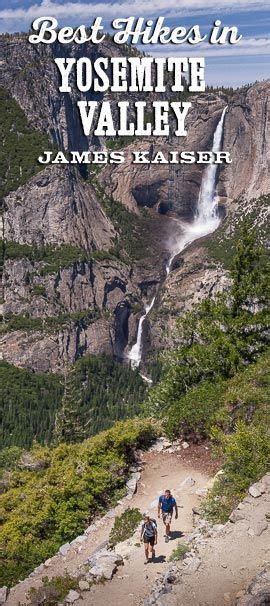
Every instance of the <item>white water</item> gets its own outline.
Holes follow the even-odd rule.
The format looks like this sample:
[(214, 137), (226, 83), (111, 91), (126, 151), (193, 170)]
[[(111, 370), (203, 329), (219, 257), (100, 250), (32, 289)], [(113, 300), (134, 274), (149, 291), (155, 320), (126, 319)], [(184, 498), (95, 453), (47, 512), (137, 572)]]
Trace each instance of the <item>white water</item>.
[[(137, 336), (137, 339), (135, 343), (128, 354), (128, 358), (131, 363), (131, 367), (134, 369), (138, 367), (141, 361), (142, 336), (143, 325), (144, 321), (148, 314), (151, 310), (153, 306), (155, 301), (155, 297), (154, 296), (150, 304), (145, 306), (145, 313), (141, 317), (139, 321)], [(146, 381), (146, 377), (143, 377)]]
[[(184, 223), (179, 220), (179, 224), (183, 227), (183, 232), (173, 249), (166, 267), (167, 276), (170, 272), (172, 263), (175, 256), (185, 249), (191, 243), (197, 239), (209, 234), (216, 230), (221, 220), (218, 214), (217, 209), (218, 197), (215, 191), (217, 164), (209, 164), (204, 172), (198, 199), (196, 214), (192, 223)], [(132, 369), (138, 368), (140, 364), (142, 355), (142, 344), (143, 324), (155, 301), (155, 296), (149, 305), (145, 306), (145, 311), (139, 321), (136, 344), (135, 342), (128, 355)], [(214, 134), (212, 149), (213, 153), (221, 150), (222, 137), (224, 120), (227, 109), (225, 106)], [(141, 375), (146, 381), (151, 382), (147, 377)]]

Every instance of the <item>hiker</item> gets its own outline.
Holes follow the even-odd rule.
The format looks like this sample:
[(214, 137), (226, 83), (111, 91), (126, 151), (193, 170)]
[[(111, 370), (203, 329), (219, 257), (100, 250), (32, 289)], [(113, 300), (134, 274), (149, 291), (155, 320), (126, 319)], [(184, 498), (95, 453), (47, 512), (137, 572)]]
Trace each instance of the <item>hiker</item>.
[(159, 497), (158, 508), (158, 518), (160, 518), (160, 512), (162, 512), (162, 516), (163, 522), (165, 526), (166, 531), (165, 538), (165, 542), (168, 542), (170, 538), (170, 527), (173, 513), (173, 509), (175, 509), (175, 519), (179, 518), (178, 517), (178, 509), (177, 504), (175, 499), (172, 495), (170, 489), (166, 489), (164, 494)]
[(155, 557), (155, 551), (154, 547), (157, 543), (157, 525), (155, 520), (150, 518), (150, 516), (144, 513), (144, 520), (141, 531), (141, 535), (140, 539), (144, 542), (145, 552), (145, 564), (147, 564), (149, 560), (149, 546), (152, 557), (152, 562)]

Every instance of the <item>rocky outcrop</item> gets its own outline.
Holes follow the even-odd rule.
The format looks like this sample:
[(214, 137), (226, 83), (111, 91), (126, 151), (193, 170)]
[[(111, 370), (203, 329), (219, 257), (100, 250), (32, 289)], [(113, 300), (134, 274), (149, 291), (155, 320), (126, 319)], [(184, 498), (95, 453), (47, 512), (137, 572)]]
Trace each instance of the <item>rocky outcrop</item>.
[[(57, 67), (54, 63), (54, 57), (72, 56), (78, 59), (85, 56), (95, 60), (98, 56), (107, 57), (121, 55), (121, 48), (113, 43), (111, 39), (107, 38), (97, 46), (90, 43), (81, 44), (61, 45), (57, 42), (49, 45), (31, 45), (26, 34), (15, 34), (11, 35), (2, 35), (0, 39), (0, 86), (7, 88), (24, 111), (31, 126), (48, 133), (56, 145), (61, 148), (81, 151), (88, 149), (90, 144), (100, 147), (98, 139), (92, 136), (86, 137), (83, 133), (78, 110), (76, 104), (79, 99), (93, 99), (93, 92), (85, 93), (80, 93), (76, 86), (74, 75), (71, 74), (71, 92), (67, 94), (59, 94), (59, 79)], [(96, 99), (100, 101), (101, 95), (96, 93)]]
[(107, 319), (103, 317), (94, 322), (88, 326), (84, 326), (82, 322), (75, 323), (71, 321), (68, 325), (63, 328), (49, 332), (45, 329), (41, 331), (21, 330), (8, 332), (0, 337), (0, 348), (4, 353), (4, 359), (14, 365), (31, 369), (42, 372), (57, 371), (61, 372), (66, 364), (73, 364), (76, 360), (84, 355), (107, 353), (113, 355), (113, 344), (110, 338), (110, 325)]
[(218, 292), (222, 292), (228, 289), (230, 285), (230, 279), (228, 273), (220, 263), (215, 264), (208, 255), (205, 248), (195, 243), (193, 243), (188, 249), (175, 258), (170, 275), (164, 283), (158, 299), (157, 306), (149, 315), (150, 329), (149, 331), (151, 336), (150, 340), (149, 347), (153, 349), (166, 346), (170, 347), (175, 336), (175, 330), (176, 320), (184, 313), (191, 310), (194, 305), (199, 303), (207, 297), (215, 297)]
[(35, 244), (36, 246), (70, 244), (84, 249), (88, 251), (99, 249), (107, 250), (111, 248), (115, 231), (110, 221), (106, 216), (99, 203), (92, 187), (83, 182), (74, 168), (68, 167), (56, 167), (50, 166), (35, 176), (25, 185), (8, 195), (5, 199), (4, 236), (7, 241), (13, 241), (23, 244)]
[(256, 198), (263, 194), (269, 193), (270, 187), (270, 81), (265, 81), (236, 92), (230, 100), (225, 121), (223, 147), (230, 152), (232, 163), (221, 168), (218, 191), (221, 196), (225, 196), (231, 199), (243, 196), (247, 199)]
[(130, 301), (137, 300), (136, 290), (130, 279), (128, 266), (117, 259), (109, 258), (102, 261), (91, 260), (87, 261), (76, 261), (71, 266), (43, 275), (42, 271), (46, 265), (41, 262), (33, 262), (25, 257), (21, 259), (10, 259), (5, 262), (5, 270), (3, 278), (3, 283), (5, 295), (5, 303), (4, 307), (5, 313), (25, 314), (29, 313), (31, 317), (36, 318), (57, 317), (63, 314), (80, 312), (99, 311), (107, 310), (107, 312), (113, 313), (119, 304), (124, 300)]

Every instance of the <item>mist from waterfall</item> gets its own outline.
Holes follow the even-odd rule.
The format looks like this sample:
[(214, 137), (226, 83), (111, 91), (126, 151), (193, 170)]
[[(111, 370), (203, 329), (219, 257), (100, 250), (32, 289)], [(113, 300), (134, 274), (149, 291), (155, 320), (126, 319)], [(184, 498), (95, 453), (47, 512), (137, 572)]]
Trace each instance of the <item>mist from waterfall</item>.
[[(195, 215), (192, 223), (185, 223), (180, 220), (178, 222), (182, 228), (183, 232), (179, 238), (175, 243), (170, 257), (166, 266), (166, 270), (167, 276), (170, 272), (172, 263), (175, 256), (181, 252), (190, 244), (197, 239), (209, 234), (216, 230), (221, 220), (218, 214), (218, 197), (216, 194), (216, 176), (218, 165), (212, 163), (208, 165), (203, 174)], [(138, 368), (140, 365), (142, 354), (142, 346), (143, 324), (148, 314), (151, 310), (155, 302), (155, 296), (149, 305), (146, 305), (144, 314), (140, 317), (137, 334), (137, 339), (127, 356), (133, 369)], [(217, 152), (221, 150), (224, 120), (227, 108), (225, 107), (217, 126), (214, 135), (212, 148), (211, 152)], [(151, 382), (147, 377), (143, 376), (144, 379)]]

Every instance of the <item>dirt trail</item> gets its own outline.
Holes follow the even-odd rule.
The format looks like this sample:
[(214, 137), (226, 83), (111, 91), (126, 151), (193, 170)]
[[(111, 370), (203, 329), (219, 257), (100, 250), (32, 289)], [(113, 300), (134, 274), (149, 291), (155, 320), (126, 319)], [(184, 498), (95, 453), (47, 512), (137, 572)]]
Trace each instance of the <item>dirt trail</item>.
[[(193, 527), (192, 518), (192, 508), (200, 501), (195, 490), (205, 488), (209, 481), (209, 477), (204, 473), (184, 465), (179, 457), (167, 454), (147, 453), (145, 457), (146, 465), (136, 494), (130, 503), (132, 507), (138, 507), (142, 512), (146, 511), (158, 521), (158, 544), (156, 550), (156, 563), (149, 562), (146, 566), (144, 562), (144, 548), (135, 546), (130, 551), (123, 567), (118, 568), (118, 571), (110, 583), (93, 587), (90, 593), (85, 593), (84, 598), (75, 603), (85, 605), (108, 606), (108, 600), (110, 605), (133, 606), (138, 606), (148, 594), (152, 585), (157, 577), (165, 571), (168, 564), (167, 559), (177, 544), (180, 537), (191, 531)], [(177, 521), (173, 519), (172, 528), (172, 539), (169, 543), (165, 543), (164, 536), (164, 527), (162, 521), (157, 519), (157, 505), (158, 497), (166, 488), (170, 488), (177, 501), (179, 508), (179, 516)], [(181, 486), (187, 477), (192, 477), (195, 481), (194, 486)]]
[[(152, 584), (157, 576), (165, 571), (166, 567), (165, 561), (177, 544), (177, 540), (181, 533), (186, 533), (192, 531), (192, 507), (198, 504), (199, 498), (196, 494), (196, 489), (205, 488), (209, 480), (207, 473), (193, 468), (192, 464), (184, 463), (178, 454), (147, 452), (144, 456), (144, 468), (138, 486), (137, 492), (132, 499), (117, 507), (115, 511), (116, 515), (120, 514), (128, 507), (137, 507), (143, 512), (148, 510), (153, 517), (157, 518), (157, 498), (167, 487), (171, 489), (177, 500), (179, 507), (179, 519), (172, 522), (173, 540), (166, 544), (163, 535), (163, 523), (158, 520), (158, 529), (157, 562), (144, 565), (144, 554), (143, 547), (133, 547), (128, 559), (123, 567), (119, 568), (113, 580), (103, 585), (97, 585), (89, 592), (85, 592), (82, 597), (76, 604), (108, 606), (108, 600), (111, 605), (131, 606), (140, 604), (142, 600), (149, 592)], [(25, 597), (30, 588), (40, 584), (42, 577), (47, 576), (64, 575), (66, 571), (70, 574), (75, 576), (80, 565), (84, 563), (89, 556), (107, 540), (115, 518), (105, 517), (91, 532), (79, 548), (71, 548), (65, 556), (55, 555), (43, 570), (14, 587), (9, 596), (6, 606), (17, 606), (20, 602), (25, 604)], [(184, 480), (191, 476), (195, 481), (195, 486), (180, 486)]]
[[(235, 522), (215, 526), (203, 535), (196, 546), (196, 555), (201, 561), (200, 567), (192, 574), (186, 576), (184, 564), (179, 563), (178, 568), (181, 574), (177, 577), (178, 582), (172, 587), (172, 591), (154, 602), (155, 606), (216, 606), (255, 605), (270, 604), (270, 527), (265, 516), (269, 515), (270, 501), (270, 474), (264, 475), (265, 482), (265, 491), (260, 497), (254, 498), (248, 494), (235, 511)], [(264, 586), (267, 587), (268, 595), (267, 601), (258, 598), (251, 602), (245, 596), (247, 588), (262, 570), (266, 571), (264, 575)]]

